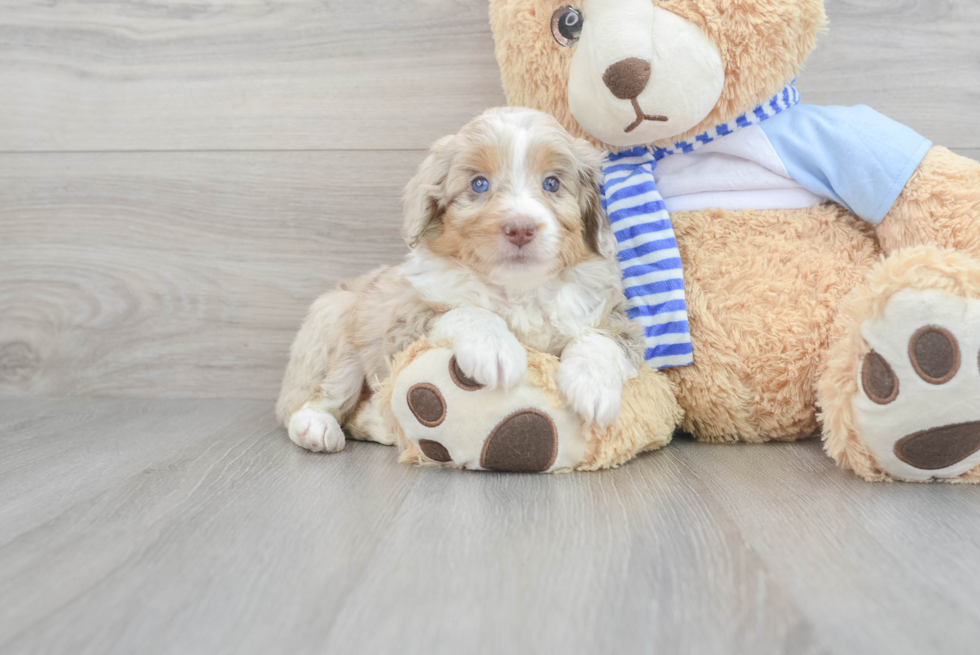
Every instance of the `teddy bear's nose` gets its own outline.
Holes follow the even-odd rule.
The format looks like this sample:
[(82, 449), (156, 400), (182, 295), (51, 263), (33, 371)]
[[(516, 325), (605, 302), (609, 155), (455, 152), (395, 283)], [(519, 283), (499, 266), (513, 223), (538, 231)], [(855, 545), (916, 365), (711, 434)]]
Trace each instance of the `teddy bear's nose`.
[(603, 76), (604, 83), (617, 98), (625, 100), (631, 100), (638, 97), (645, 88), (650, 78), (651, 70), (649, 62), (638, 58), (628, 58), (615, 63), (608, 67)]

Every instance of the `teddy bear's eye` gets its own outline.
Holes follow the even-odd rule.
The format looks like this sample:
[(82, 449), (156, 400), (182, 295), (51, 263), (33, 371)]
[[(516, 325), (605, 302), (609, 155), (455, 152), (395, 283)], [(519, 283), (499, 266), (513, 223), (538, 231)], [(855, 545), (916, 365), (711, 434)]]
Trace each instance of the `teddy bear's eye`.
[(579, 39), (582, 29), (584, 20), (581, 12), (576, 8), (569, 6), (565, 6), (556, 10), (553, 15), (551, 23), (552, 33), (556, 41), (561, 45), (565, 47), (571, 47), (575, 45)]

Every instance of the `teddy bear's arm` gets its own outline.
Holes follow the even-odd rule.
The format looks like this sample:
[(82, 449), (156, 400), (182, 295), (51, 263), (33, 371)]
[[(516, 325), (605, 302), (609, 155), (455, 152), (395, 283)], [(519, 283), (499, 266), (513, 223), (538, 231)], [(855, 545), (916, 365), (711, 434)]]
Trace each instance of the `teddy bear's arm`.
[(876, 225), (882, 248), (887, 253), (906, 247), (925, 245), (953, 248), (980, 255), (980, 163), (935, 146), (912, 130), (866, 107), (823, 107), (800, 105), (761, 124), (762, 129), (791, 177), (813, 193), (841, 204), (865, 220)]
[(933, 147), (921, 163), (877, 230), (880, 243), (886, 253), (913, 246), (930, 245), (961, 250), (980, 258), (980, 162), (958, 155), (943, 147)]

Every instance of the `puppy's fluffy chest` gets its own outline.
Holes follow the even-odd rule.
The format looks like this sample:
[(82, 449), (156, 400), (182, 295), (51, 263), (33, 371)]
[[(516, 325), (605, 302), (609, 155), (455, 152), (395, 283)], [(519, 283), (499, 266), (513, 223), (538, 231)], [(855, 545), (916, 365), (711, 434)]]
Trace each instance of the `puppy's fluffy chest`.
[(618, 270), (606, 260), (585, 262), (547, 279), (508, 280), (506, 284), (494, 284), (483, 281), (474, 273), (441, 258), (415, 253), (404, 266), (404, 273), (408, 282), (426, 303), (446, 309), (469, 306), (482, 308), (501, 316), (521, 342), (532, 349), (558, 355), (571, 340), (601, 325), (615, 306), (615, 292), (619, 285)]

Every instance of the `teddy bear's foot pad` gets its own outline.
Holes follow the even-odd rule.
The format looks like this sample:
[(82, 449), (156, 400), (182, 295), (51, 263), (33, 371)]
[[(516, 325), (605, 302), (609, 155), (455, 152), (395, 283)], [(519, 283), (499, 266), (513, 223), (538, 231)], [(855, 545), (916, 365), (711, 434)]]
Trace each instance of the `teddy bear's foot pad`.
[(416, 445), (424, 462), (445, 464), (467, 469), (518, 472), (551, 472), (575, 468), (583, 461), (585, 452), (584, 436), (577, 417), (565, 407), (557, 406), (529, 375), (515, 387), (507, 390), (487, 388), (468, 377), (461, 371), (450, 348), (435, 348), (423, 354), (400, 373), (393, 389), (391, 407), (408, 440)]
[(894, 449), (896, 456), (904, 462), (916, 468), (926, 470), (938, 470), (950, 467), (964, 460), (980, 450), (980, 420), (956, 425), (934, 428), (905, 437), (897, 442)]
[(481, 466), (489, 470), (519, 472), (544, 472), (551, 468), (558, 454), (558, 433), (554, 423), (549, 415), (541, 411), (533, 409), (524, 409), (516, 412), (505, 419), (495, 427), (485, 442), (481, 456)]
[(420, 439), (418, 443), (420, 449), (424, 455), (433, 461), (443, 463), (452, 462), (452, 458), (447, 448), (437, 441), (426, 439)]
[[(485, 469), (504, 472), (544, 472), (550, 470), (558, 455), (559, 436), (553, 420), (548, 414), (536, 409), (525, 409), (517, 411), (500, 422), (492, 431), (484, 443), (480, 459), (480, 466)], [(454, 461), (448, 449), (440, 442), (428, 439), (418, 439), (418, 445), (423, 454), (433, 462), (448, 463)]]
[(941, 478), (955, 478), (980, 465), (980, 301), (956, 297), (942, 292), (905, 290), (892, 297), (881, 315), (865, 323), (860, 330), (870, 349), (861, 366), (859, 395), (854, 400), (855, 417), (868, 446), (880, 466), (895, 477), (919, 481)]

